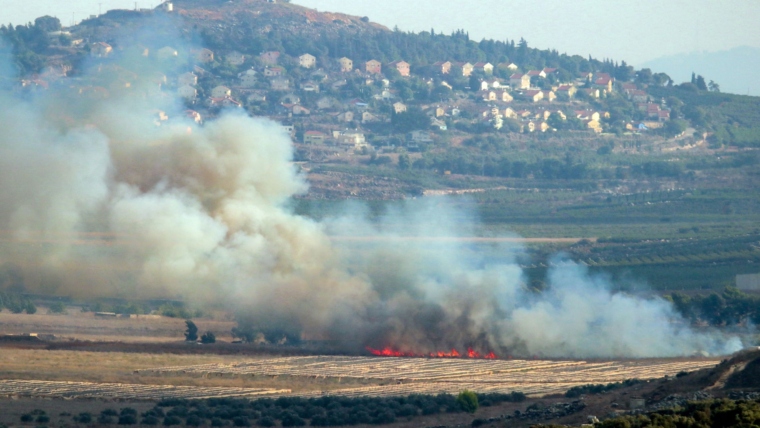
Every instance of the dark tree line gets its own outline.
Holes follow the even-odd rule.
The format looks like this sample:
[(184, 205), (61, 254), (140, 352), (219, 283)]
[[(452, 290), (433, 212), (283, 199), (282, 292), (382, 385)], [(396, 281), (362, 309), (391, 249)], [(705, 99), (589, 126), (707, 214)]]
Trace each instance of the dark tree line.
[(673, 303), (677, 311), (685, 318), (694, 321), (703, 321), (715, 326), (731, 326), (748, 322), (755, 324), (760, 323), (760, 298), (746, 294), (733, 287), (727, 287), (720, 293), (713, 292), (707, 295), (690, 296), (680, 293), (673, 293), (668, 297)]

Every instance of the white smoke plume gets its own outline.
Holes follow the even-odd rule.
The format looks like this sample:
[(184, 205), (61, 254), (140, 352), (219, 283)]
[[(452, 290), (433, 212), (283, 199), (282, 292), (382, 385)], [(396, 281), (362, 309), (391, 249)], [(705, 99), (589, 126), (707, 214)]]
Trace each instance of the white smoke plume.
[[(244, 323), (295, 337), (336, 341), (347, 352), (360, 352), (367, 346), (419, 353), (471, 348), (503, 355), (535, 355), (549, 357), (646, 357), (687, 355), (701, 351), (716, 354), (733, 352), (742, 345), (735, 339), (692, 331), (667, 302), (612, 293), (603, 279), (589, 277), (581, 267), (564, 262), (550, 272), (550, 289), (539, 295), (526, 291), (524, 277), (515, 259), (521, 248), (502, 244), (488, 256), (455, 237), (471, 235), (476, 219), (441, 199), (412, 202), (377, 221), (367, 221), (361, 207), (347, 205), (345, 216), (320, 223), (292, 213), (287, 204), (292, 197), (307, 190), (307, 182), (291, 163), (293, 149), (288, 135), (275, 122), (229, 111), (201, 126), (186, 118), (173, 99), (134, 87), (128, 90), (111, 88), (105, 97), (97, 84), (79, 91), (86, 81), (97, 81), (104, 71), (95, 67), (76, 84), (63, 82), (39, 96), (22, 96), (5, 90), (0, 97), (0, 264), (20, 269), (29, 290), (79, 296), (150, 297), (181, 298), (193, 304), (233, 309)], [(153, 111), (160, 107), (171, 118), (157, 127)]]

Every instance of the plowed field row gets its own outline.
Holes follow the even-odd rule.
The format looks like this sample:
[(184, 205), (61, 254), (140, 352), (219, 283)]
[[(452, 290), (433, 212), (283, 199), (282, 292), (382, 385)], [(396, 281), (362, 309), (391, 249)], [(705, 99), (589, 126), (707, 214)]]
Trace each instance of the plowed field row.
[(291, 390), (215, 387), (205, 387), (104, 383), (43, 381), (31, 380), (0, 380), (0, 396), (9, 397), (60, 398), (68, 399), (87, 398), (125, 400), (159, 400), (165, 398), (199, 399), (219, 397), (254, 397), (277, 394), (288, 394)]
[(612, 383), (634, 378), (651, 379), (714, 366), (719, 361), (703, 359), (608, 361), (488, 360), (355, 357), (307, 356), (271, 358), (227, 364), (209, 364), (142, 369), (135, 372), (142, 377), (153, 377), (153, 383), (158, 383), (162, 375), (180, 379), (184, 376), (207, 377), (219, 376), (290, 379), (324, 379), (331, 383), (345, 379), (364, 379), (381, 385), (348, 387), (326, 391), (319, 389), (294, 393), (290, 389), (182, 386), (111, 383), (61, 382), (24, 380), (0, 380), (0, 396), (40, 397), (45, 398), (93, 398), (123, 400), (158, 400), (164, 398), (196, 399), (218, 397), (274, 397), (284, 395), (314, 397), (325, 395), (356, 396), (391, 396), (395, 395), (453, 393), (468, 389), (481, 393), (492, 392), (506, 393), (518, 391), (534, 396), (561, 393), (574, 386), (592, 383)]
[(570, 361), (492, 360), (349, 357), (285, 357), (230, 364), (212, 364), (178, 367), (169, 367), (140, 370), (140, 374), (167, 374), (171, 375), (198, 374), (205, 376), (223, 375), (254, 376), (293, 376), (319, 378), (351, 378), (402, 381), (409, 382), (453, 381), (458, 380), (482, 383), (509, 382), (548, 383), (602, 383), (620, 381), (631, 378), (648, 379), (677, 374), (681, 371), (691, 371), (716, 365), (718, 360), (685, 360), (681, 361), (665, 360), (621, 361), (598, 362)]

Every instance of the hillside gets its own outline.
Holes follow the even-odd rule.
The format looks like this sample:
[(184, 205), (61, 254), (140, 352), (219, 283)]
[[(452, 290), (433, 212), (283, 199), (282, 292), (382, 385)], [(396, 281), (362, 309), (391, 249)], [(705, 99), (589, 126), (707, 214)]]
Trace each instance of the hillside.
[(531, 48), (526, 40), (471, 40), (465, 30), (447, 34), (395, 32), (360, 17), (316, 11), (288, 3), (259, 0), (177, 0), (171, 10), (114, 10), (66, 29), (54, 18), (42, 17), (30, 25), (0, 28), (0, 34), (12, 43), (17, 74), (4, 77), (14, 96), (31, 98), (49, 92), (85, 102), (95, 93), (107, 100), (123, 96), (178, 101), (180, 110), (167, 109), (156, 121), (170, 123), (190, 117), (200, 124), (213, 120), (228, 108), (275, 120), (290, 133), (294, 143), (294, 160), (309, 179), (310, 190), (292, 203), (297, 213), (317, 218), (340, 210), (345, 199), (372, 200), (373, 212), (380, 212), (408, 198), (451, 194), (483, 221), (482, 233), (516, 232), (531, 238), (589, 238), (575, 246), (547, 245), (530, 249), (532, 260), (520, 261), (532, 279), (542, 277), (553, 253), (563, 249), (594, 271), (604, 271), (623, 281), (632, 274), (660, 290), (720, 289), (734, 283), (735, 274), (755, 273), (760, 256), (756, 223), (760, 220), (760, 197), (757, 193), (760, 138), (758, 98), (719, 92), (720, 76), (696, 76), (681, 84), (659, 70), (636, 69), (626, 64)]

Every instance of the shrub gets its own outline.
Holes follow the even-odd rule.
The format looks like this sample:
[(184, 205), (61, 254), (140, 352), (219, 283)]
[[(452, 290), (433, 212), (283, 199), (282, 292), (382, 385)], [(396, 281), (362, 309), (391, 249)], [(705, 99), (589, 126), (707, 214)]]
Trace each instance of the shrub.
[(195, 415), (191, 415), (187, 417), (186, 421), (186, 425), (189, 426), (198, 426), (202, 425), (203, 421), (199, 416)]
[(153, 415), (146, 415), (148, 416), (144, 416), (141, 422), (142, 425), (147, 425), (151, 426), (156, 425), (159, 423), (159, 418)]
[(34, 417), (30, 414), (23, 414), (20, 418), (21, 422), (23, 422), (28, 423), (33, 421), (34, 419)]
[(201, 342), (204, 344), (210, 344), (215, 343), (216, 339), (214, 333), (210, 331), (208, 331), (201, 336)]
[(459, 405), (461, 409), (469, 413), (474, 413), (478, 408), (478, 399), (477, 395), (473, 392), (468, 390), (464, 390), (457, 396), (456, 400)]
[(250, 422), (248, 418), (243, 416), (237, 416), (232, 419), (233, 425), (237, 427), (246, 427), (250, 426)]
[(182, 420), (177, 416), (171, 415), (164, 417), (163, 424), (165, 426), (169, 426), (180, 425), (182, 424)]
[(276, 423), (274, 419), (268, 416), (264, 416), (258, 420), (257, 425), (264, 427), (272, 427), (276, 425)]
[(133, 425), (137, 424), (137, 418), (136, 414), (123, 414), (119, 416), (118, 423), (120, 425)]
[(101, 413), (98, 417), (97, 422), (102, 425), (106, 425), (111, 424), (114, 422), (114, 416), (106, 414)]
[(394, 423), (396, 420), (395, 413), (390, 410), (386, 410), (380, 412), (372, 421), (373, 424), (387, 424)]
[(283, 427), (287, 427), (302, 426), (306, 425), (305, 421), (296, 414), (292, 412), (285, 412), (282, 416), (281, 421)]
[(64, 314), (66, 313), (66, 309), (65, 305), (61, 302), (56, 302), (52, 304), (51, 304), (48, 309), (48, 313), (55, 314)]
[(88, 424), (92, 422), (92, 416), (90, 413), (86, 412), (82, 412), (72, 418), (74, 422), (84, 424)]
[(38, 415), (35, 421), (37, 423), (48, 423), (50, 419), (49, 416), (45, 415)]

